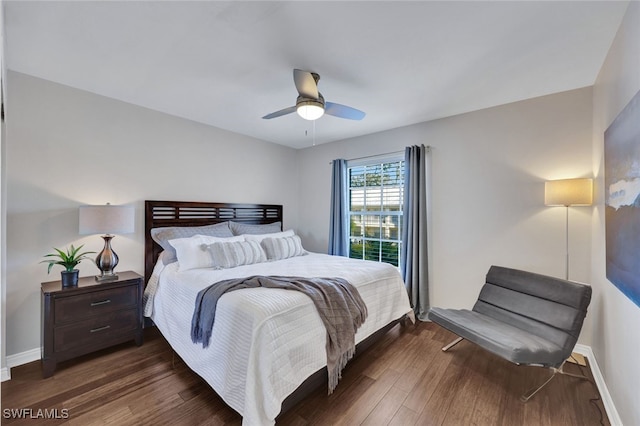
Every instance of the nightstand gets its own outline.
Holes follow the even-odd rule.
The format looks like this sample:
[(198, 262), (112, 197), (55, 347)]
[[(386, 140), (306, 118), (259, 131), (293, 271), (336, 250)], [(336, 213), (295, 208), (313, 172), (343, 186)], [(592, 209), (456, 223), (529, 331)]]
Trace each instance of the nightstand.
[(43, 377), (50, 377), (55, 371), (57, 363), (134, 339), (138, 347), (143, 341), (143, 318), (142, 309), (143, 279), (141, 275), (130, 271), (118, 272), (119, 280), (98, 283), (93, 276), (80, 278), (77, 287), (67, 287), (63, 288), (60, 281), (44, 282), (41, 286), (42, 332), (42, 355)]

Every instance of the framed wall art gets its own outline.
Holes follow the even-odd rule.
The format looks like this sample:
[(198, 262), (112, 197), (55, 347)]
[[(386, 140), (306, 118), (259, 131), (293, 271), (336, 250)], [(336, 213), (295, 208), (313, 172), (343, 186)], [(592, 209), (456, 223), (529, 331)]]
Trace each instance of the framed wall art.
[(640, 307), (640, 90), (626, 106), (604, 133), (605, 159), (605, 183), (606, 197), (605, 206), (606, 240), (606, 275), (611, 282), (636, 304)]

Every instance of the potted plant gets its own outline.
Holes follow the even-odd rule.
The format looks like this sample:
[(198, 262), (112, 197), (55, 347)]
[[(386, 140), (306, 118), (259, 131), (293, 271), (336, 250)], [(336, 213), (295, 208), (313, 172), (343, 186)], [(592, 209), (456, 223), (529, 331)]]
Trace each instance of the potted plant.
[(65, 270), (61, 272), (62, 287), (70, 287), (77, 286), (78, 280), (78, 275), (79, 271), (74, 268), (83, 260), (88, 259), (87, 255), (95, 252), (88, 251), (80, 253), (83, 245), (76, 248), (72, 244), (66, 251), (66, 252), (54, 247), (55, 253), (51, 253), (44, 256), (46, 258), (53, 258), (41, 261), (40, 263), (49, 263), (48, 272), (49, 274), (54, 264), (63, 266)]

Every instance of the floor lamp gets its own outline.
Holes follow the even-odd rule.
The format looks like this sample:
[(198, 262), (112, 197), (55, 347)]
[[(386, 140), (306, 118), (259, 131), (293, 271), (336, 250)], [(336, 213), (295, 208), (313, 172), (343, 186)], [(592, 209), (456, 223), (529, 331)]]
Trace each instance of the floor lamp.
[(566, 179), (549, 181), (545, 182), (545, 205), (550, 206), (564, 206), (566, 210), (565, 238), (566, 254), (566, 270), (565, 279), (569, 280), (569, 206), (588, 206), (592, 205), (593, 199), (593, 186), (592, 179), (586, 178), (579, 179)]

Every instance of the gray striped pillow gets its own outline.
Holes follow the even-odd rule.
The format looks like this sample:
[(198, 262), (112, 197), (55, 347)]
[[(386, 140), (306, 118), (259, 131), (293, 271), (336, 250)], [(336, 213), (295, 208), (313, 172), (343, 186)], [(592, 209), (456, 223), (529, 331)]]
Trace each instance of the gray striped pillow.
[(268, 260), (279, 260), (307, 254), (307, 253), (302, 246), (300, 237), (296, 235), (278, 238), (265, 238), (261, 241), (261, 245), (265, 252)]
[(238, 242), (218, 242), (206, 245), (206, 249), (211, 256), (214, 269), (223, 269), (263, 262), (267, 260), (266, 255), (260, 244), (254, 241), (242, 241)]
[(282, 224), (280, 221), (267, 224), (251, 224), (229, 221), (229, 227), (232, 233), (236, 236), (246, 234), (260, 234), (273, 233), (282, 231)]

